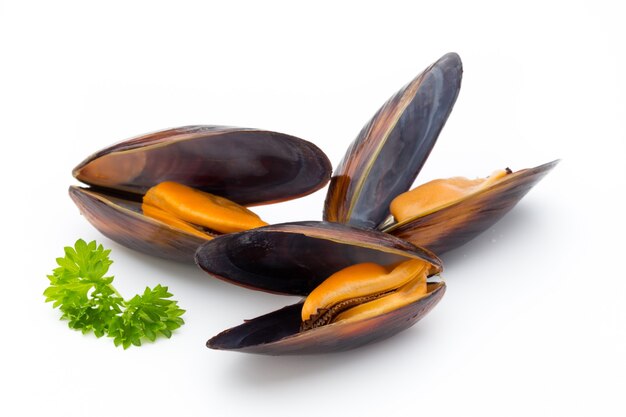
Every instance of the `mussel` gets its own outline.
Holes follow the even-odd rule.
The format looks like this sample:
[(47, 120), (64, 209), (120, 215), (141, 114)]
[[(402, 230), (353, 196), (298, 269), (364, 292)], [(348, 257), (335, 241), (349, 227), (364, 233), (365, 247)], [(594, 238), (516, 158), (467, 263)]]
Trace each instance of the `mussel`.
[(391, 216), (379, 226), (379, 230), (386, 232), (431, 250), (438, 254), (442, 254), (450, 250), (461, 246), (492, 226), (520, 201), (523, 196), (551, 170), (558, 164), (557, 160), (533, 168), (520, 170), (516, 172), (506, 169), (506, 173), (502, 178), (487, 185), (466, 193), (462, 193), (457, 199), (443, 200), (430, 210), (421, 211), (417, 210), (412, 214), (408, 214), (403, 218), (395, 218)]
[[(372, 288), (345, 289), (337, 302), (331, 302), (336, 314), (332, 317), (315, 307), (313, 311), (321, 316), (316, 324), (307, 324), (303, 317), (304, 300), (269, 314), (247, 321), (243, 324), (223, 332), (208, 341), (206, 346), (215, 349), (277, 355), (331, 352), (350, 349), (386, 338), (411, 326), (425, 315), (438, 303), (445, 291), (445, 285), (442, 281), (426, 283), (425, 277), (433, 278), (441, 272), (441, 261), (432, 253), (385, 233), (357, 228), (335, 223), (310, 221), (267, 226), (245, 232), (224, 235), (202, 245), (196, 253), (196, 263), (212, 276), (249, 288), (276, 293), (307, 296), (314, 293), (342, 271), (353, 275), (358, 268), (370, 275)], [(367, 310), (378, 309), (369, 314), (346, 318), (337, 317), (359, 308)], [(395, 297), (386, 309), (366, 304), (375, 300), (380, 304), (388, 296)], [(339, 275), (339, 282), (346, 278)], [(319, 297), (313, 303), (319, 303)]]
[[(90, 222), (105, 235), (126, 246), (150, 254), (177, 260), (191, 259), (212, 276), (252, 289), (307, 297), (302, 301), (223, 332), (206, 342), (209, 348), (269, 354), (319, 353), (350, 349), (391, 336), (411, 326), (433, 308), (445, 293), (445, 283), (434, 280), (443, 269), (437, 255), (460, 246), (491, 226), (518, 202), (558, 161), (515, 172), (505, 168), (480, 181), (456, 178), (432, 182), (406, 194), (419, 173), (448, 118), (459, 94), (463, 69), (459, 55), (452, 53), (443, 56), (388, 100), (360, 132), (332, 176), (329, 159), (313, 144), (287, 135), (259, 130), (212, 126), (192, 126), (158, 132), (113, 145), (88, 158), (74, 169), (74, 176), (91, 188), (70, 187), (70, 195)], [(267, 226), (244, 206), (277, 202), (309, 194), (330, 182), (321, 222), (302, 222)], [(181, 203), (181, 197), (193, 206), (213, 204), (216, 212), (238, 213), (235, 220), (215, 225)]]
[[(88, 220), (103, 234), (124, 246), (160, 257), (181, 261), (191, 261), (197, 248), (208, 239), (235, 229), (223, 229), (188, 226), (185, 219), (176, 219), (162, 209), (167, 205), (167, 194), (191, 187), (190, 198), (218, 200), (218, 208), (225, 206), (236, 211), (249, 211), (244, 206), (273, 203), (304, 196), (322, 188), (330, 179), (331, 165), (324, 153), (312, 143), (284, 134), (262, 130), (215, 126), (187, 126), (148, 134), (119, 143), (102, 150), (87, 158), (73, 170), (73, 175), (80, 181), (91, 186), (87, 188), (71, 186), (69, 190), (70, 196)], [(256, 227), (265, 223), (251, 221), (247, 227)], [(149, 190), (152, 196), (148, 202), (143, 197)]]
[(327, 352), (350, 349), (390, 336), (410, 326), (425, 315), (443, 296), (446, 284), (424, 280), (441, 272), (441, 262), (433, 253), (441, 254), (468, 241), (492, 225), (517, 203), (558, 161), (514, 173), (508, 168), (497, 171), (486, 179), (472, 180), (457, 178), (436, 181), (403, 195), (410, 188), (426, 160), (455, 103), (461, 86), (462, 65), (458, 54), (450, 53), (442, 57), (389, 99), (365, 126), (351, 145), (331, 180), (324, 207), (324, 222), (305, 222), (264, 227), (245, 232), (223, 236), (201, 246), (196, 254), (197, 264), (212, 276), (258, 290), (306, 296), (306, 300), (252, 320), (218, 334), (207, 342), (209, 348), (278, 355)]
[[(512, 208), (530, 189), (559, 162), (555, 161), (533, 168), (513, 172), (507, 168), (502, 170), (498, 181), (486, 180), (486, 186), (460, 194), (455, 198), (446, 198), (444, 188), (431, 192), (439, 201), (424, 210), (418, 210), (398, 220), (389, 214), (392, 201), (410, 188), (430, 153), (454, 105), (461, 86), (462, 64), (458, 54), (450, 53), (445, 55), (390, 98), (364, 127), (348, 149), (342, 161), (334, 171), (325, 202), (324, 220), (379, 230), (405, 239), (418, 246), (429, 249), (440, 255), (465, 243), (490, 227)], [(448, 183), (460, 180), (451, 178)], [(470, 189), (473, 181), (467, 180)]]

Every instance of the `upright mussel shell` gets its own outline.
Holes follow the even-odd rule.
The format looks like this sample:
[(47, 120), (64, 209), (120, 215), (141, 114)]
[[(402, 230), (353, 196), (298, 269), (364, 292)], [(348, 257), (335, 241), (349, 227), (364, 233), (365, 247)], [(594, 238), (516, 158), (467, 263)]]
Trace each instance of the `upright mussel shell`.
[[(268, 226), (244, 232), (221, 236), (200, 246), (196, 254), (196, 261), (200, 267), (214, 277), (247, 287), (268, 292), (297, 295), (307, 295), (330, 275), (351, 265), (364, 262), (372, 262), (387, 266), (411, 259), (421, 259), (432, 265), (433, 275), (441, 271), (441, 261), (433, 254), (385, 233), (351, 227), (336, 223), (309, 221)], [(408, 305), (385, 314), (352, 323), (335, 323), (305, 331), (300, 331), (302, 302), (245, 322), (241, 325), (225, 331), (209, 340), (206, 346), (216, 349), (275, 355), (330, 352), (350, 349), (386, 338), (413, 325), (433, 308), (445, 293), (445, 283), (430, 283), (428, 295)]]
[(324, 213), (324, 220), (381, 230), (407, 240), (416, 245), (431, 250), (440, 255), (465, 243), (491, 226), (505, 214), (548, 172), (559, 162), (555, 161), (537, 167), (516, 172), (494, 185), (453, 204), (423, 216), (417, 216), (401, 223), (390, 220), (389, 203), (398, 195), (408, 190), (420, 171), (437, 139), (453, 107), (459, 92), (463, 70), (460, 57), (450, 52), (433, 64), (388, 100), (365, 126), (351, 145), (333, 175), (326, 199)]
[(262, 130), (216, 126), (188, 126), (148, 134), (113, 145), (90, 156), (73, 170), (73, 175), (79, 180), (93, 187), (87, 188), (71, 186), (68, 193), (89, 221), (106, 236), (126, 246), (155, 256), (184, 261), (192, 260), (195, 251), (205, 240), (143, 215), (141, 211), (141, 196), (151, 187), (163, 181), (175, 181), (231, 200), (243, 205), (263, 204), (283, 201), (307, 195), (323, 187), (330, 179), (331, 165), (324, 153), (312, 143), (284, 134)]
[(389, 215), (389, 204), (394, 197), (409, 189), (429, 155), (453, 107), (460, 90), (462, 74), (462, 64), (458, 54), (448, 53), (420, 74), (389, 99), (363, 128), (357, 137), (349, 147), (343, 159), (333, 174), (325, 203), (324, 219), (360, 227), (375, 228)]

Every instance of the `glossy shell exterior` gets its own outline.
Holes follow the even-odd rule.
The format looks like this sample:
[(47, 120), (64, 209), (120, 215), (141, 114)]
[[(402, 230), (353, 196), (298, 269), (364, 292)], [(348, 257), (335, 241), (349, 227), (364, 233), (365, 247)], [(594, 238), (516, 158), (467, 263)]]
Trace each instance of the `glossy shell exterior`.
[[(421, 259), (431, 263), (433, 275), (441, 271), (441, 262), (435, 255), (387, 234), (355, 228), (335, 223), (317, 222), (298, 222), (265, 227), (245, 232), (221, 236), (199, 248), (195, 258), (198, 265), (212, 276), (240, 285), (259, 290), (287, 294), (306, 295), (333, 273), (350, 265), (362, 262), (374, 262), (384, 265), (391, 265), (409, 259)], [(351, 323), (336, 323), (300, 332), (302, 302), (257, 318), (221, 333), (208, 341), (206, 346), (215, 349), (274, 355), (320, 353), (348, 350), (386, 338), (411, 326), (428, 313), (445, 293), (445, 283), (428, 284), (430, 290), (428, 295), (406, 306), (382, 315)]]
[(249, 288), (274, 293), (306, 296), (325, 279), (339, 270), (356, 263), (371, 262), (386, 266), (396, 264), (408, 259), (423, 259), (441, 271), (441, 262), (434, 254), (388, 234), (372, 230), (360, 229), (336, 223), (309, 221), (268, 226), (244, 232), (225, 235), (203, 244), (196, 253), (196, 262), (199, 267), (214, 277)]
[(390, 221), (389, 205), (394, 198), (409, 190), (430, 152), (453, 107), (461, 86), (462, 70), (461, 60), (457, 54), (448, 53), (428, 68), (384, 104), (349, 147), (343, 159), (333, 175), (325, 203), (324, 220), (380, 230), (440, 254), (462, 245), (490, 227), (512, 208), (558, 161), (515, 173), (495, 186), (432, 213), (396, 224)]
[(143, 215), (141, 209), (141, 195), (151, 187), (163, 181), (175, 181), (225, 197), (244, 205), (278, 202), (310, 194), (324, 186), (330, 178), (331, 165), (324, 153), (311, 143), (288, 135), (260, 130), (213, 126), (189, 126), (149, 134), (114, 145), (92, 155), (76, 167), (73, 172), (77, 179), (94, 187), (88, 188), (70, 187), (69, 194), (86, 218), (103, 234), (122, 245), (155, 256), (180, 261), (192, 261), (195, 251), (205, 240)]
[(349, 148), (333, 176), (325, 202), (324, 220), (375, 229), (389, 214), (389, 204), (394, 197), (409, 189), (429, 155), (453, 107), (460, 89), (462, 74), (462, 62), (457, 54), (449, 53), (428, 68), (387, 101), (364, 127)]
[(312, 143), (289, 135), (268, 131), (218, 126), (188, 126), (148, 134), (113, 145), (90, 156), (73, 170), (73, 174), (80, 182), (101, 188), (139, 195), (143, 195), (149, 188), (163, 181), (173, 181), (230, 199), (242, 205), (265, 204), (288, 200), (309, 194), (323, 187), (330, 179), (331, 165), (324, 153)]
[(389, 226), (384, 231), (414, 244), (428, 249), (440, 255), (464, 244), (489, 228), (499, 220), (520, 201), (529, 190), (557, 165), (558, 160), (534, 168), (521, 170), (510, 175), (493, 186), (451, 205), (420, 217)]

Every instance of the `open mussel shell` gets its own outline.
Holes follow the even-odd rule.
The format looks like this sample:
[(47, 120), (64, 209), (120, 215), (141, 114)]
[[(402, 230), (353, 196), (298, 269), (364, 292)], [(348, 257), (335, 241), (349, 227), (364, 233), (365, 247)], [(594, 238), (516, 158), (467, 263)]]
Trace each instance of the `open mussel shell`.
[(453, 107), (460, 89), (462, 74), (462, 65), (459, 55), (449, 52), (428, 68), (388, 100), (364, 127), (351, 145), (334, 174), (326, 198), (324, 220), (343, 223), (360, 227), (375, 228), (388, 216), (390, 200), (409, 189), (429, 155)]
[(188, 126), (148, 134), (113, 145), (94, 154), (78, 165), (73, 171), (74, 176), (91, 188), (70, 187), (70, 196), (91, 223), (106, 236), (126, 246), (155, 256), (184, 261), (193, 260), (194, 251), (204, 240), (143, 215), (141, 211), (141, 196), (151, 187), (165, 181), (173, 181), (229, 199), (243, 205), (265, 204), (288, 200), (309, 194), (323, 187), (330, 180), (331, 164), (325, 154), (312, 143), (284, 134), (261, 130), (215, 126)]
[(347, 323), (335, 323), (302, 332), (299, 331), (302, 302), (284, 308), (254, 319), (246, 320), (244, 324), (227, 330), (210, 339), (207, 343), (207, 347), (219, 350), (230, 350), (251, 353), (272, 355), (311, 354), (336, 352), (348, 350), (385, 339), (412, 326), (429, 312), (442, 299), (446, 288), (443, 282), (428, 284), (428, 295), (408, 305), (388, 313), (357, 322)]
[(195, 251), (206, 240), (143, 215), (141, 208), (141, 202), (134, 201), (104, 193), (74, 186), (70, 186), (69, 192), (70, 196), (87, 220), (99, 231), (110, 239), (127, 247), (147, 254), (177, 261), (192, 262)]
[[(306, 295), (332, 274), (351, 265), (364, 262), (373, 262), (383, 265), (393, 265), (409, 259), (422, 259), (432, 265), (431, 274), (441, 272), (441, 262), (434, 254), (387, 234), (350, 227), (342, 224), (321, 222), (298, 222), (263, 227), (249, 231), (221, 236), (201, 246), (196, 253), (196, 261), (201, 268), (215, 277), (258, 290), (287, 294)], [(208, 341), (206, 346), (216, 349), (275, 355), (319, 353), (346, 350), (386, 338), (411, 326), (429, 312), (445, 293), (445, 283), (429, 283), (428, 294), (415, 302), (379, 316), (354, 322), (339, 322), (300, 332), (302, 302), (295, 304), (266, 315), (250, 320), (241, 325), (222, 332)]]
[(438, 254), (442, 254), (464, 244), (486, 230), (498, 221), (522, 199), (526, 193), (560, 162), (556, 160), (533, 168), (521, 170), (510, 174), (492, 186), (469, 196), (460, 201), (427, 214), (385, 227), (383, 231), (422, 247), (426, 248)]
[(334, 273), (353, 264), (371, 262), (386, 266), (394, 265), (408, 259), (422, 259), (433, 265), (437, 270), (441, 269), (441, 262), (434, 254), (388, 234), (376, 231), (356, 228), (336, 223), (309, 221), (266, 226), (248, 231), (224, 235), (203, 244), (196, 253), (196, 262), (200, 268), (215, 277), (244, 287), (274, 293), (306, 296), (323, 281)]

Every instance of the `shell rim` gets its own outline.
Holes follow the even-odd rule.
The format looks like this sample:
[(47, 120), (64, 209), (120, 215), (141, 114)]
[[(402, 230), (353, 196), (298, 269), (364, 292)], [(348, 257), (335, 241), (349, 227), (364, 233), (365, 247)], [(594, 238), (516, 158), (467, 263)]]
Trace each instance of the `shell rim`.
[[(281, 230), (280, 227), (287, 226), (314, 226), (319, 223), (333, 224), (340, 224), (331, 222), (319, 221), (298, 221), (296, 222), (289, 222), (270, 225), (250, 230), (257, 232), (262, 232), (299, 233), (311, 238), (316, 238), (330, 241), (335, 243), (352, 245), (355, 241), (328, 238), (321, 236), (315, 236), (300, 232), (288, 230)], [(437, 273), (443, 272), (443, 263), (439, 257), (433, 252), (425, 248), (419, 247), (407, 241), (398, 238), (386, 232), (373, 229), (363, 229), (358, 227), (345, 224), (341, 224), (342, 228), (352, 229), (363, 232), (383, 233), (393, 238), (401, 240), (405, 243), (408, 243), (420, 252), (432, 259), (428, 259), (421, 256), (416, 257), (428, 262), (437, 269)], [(383, 246), (376, 246), (371, 243), (366, 245), (353, 245), (375, 250), (379, 250), (383, 252), (404, 256), (408, 253), (406, 250), (390, 248)], [(414, 255), (410, 257), (416, 258)]]

